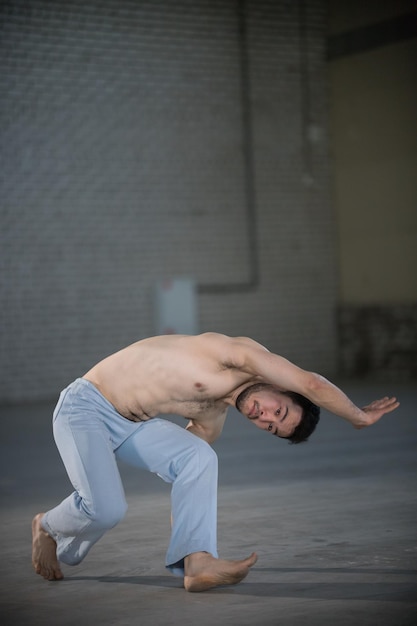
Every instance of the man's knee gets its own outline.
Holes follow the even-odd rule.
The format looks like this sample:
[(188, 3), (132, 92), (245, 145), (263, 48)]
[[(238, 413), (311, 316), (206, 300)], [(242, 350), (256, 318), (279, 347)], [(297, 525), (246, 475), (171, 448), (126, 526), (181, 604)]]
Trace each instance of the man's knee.
[(206, 471), (217, 472), (218, 462), (217, 455), (211, 446), (205, 441), (196, 438), (193, 444), (181, 458), (177, 460), (176, 467), (176, 473), (178, 474), (184, 471), (192, 471), (194, 475)]
[(216, 453), (210, 445), (207, 442), (203, 441), (201, 442), (203, 445), (199, 451), (200, 457), (204, 464), (217, 469), (218, 463), (218, 458)]
[(108, 501), (100, 506), (96, 506), (94, 510), (87, 513), (88, 516), (93, 523), (95, 527), (105, 530), (109, 530), (119, 523), (125, 516), (127, 509), (126, 501), (121, 501), (117, 503), (113, 501), (111, 495), (109, 495)]

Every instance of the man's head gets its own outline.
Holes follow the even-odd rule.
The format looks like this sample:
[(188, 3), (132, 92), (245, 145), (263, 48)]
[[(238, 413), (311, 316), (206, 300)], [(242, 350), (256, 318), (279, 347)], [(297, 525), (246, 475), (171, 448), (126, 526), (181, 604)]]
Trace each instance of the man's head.
[(284, 392), (269, 384), (263, 383), (257, 383), (246, 388), (239, 395), (236, 401), (236, 408), (254, 422), (256, 426), (279, 437), (288, 439), (292, 443), (300, 443), (307, 440), (314, 431), (319, 420), (320, 408), (301, 395), (294, 392)]

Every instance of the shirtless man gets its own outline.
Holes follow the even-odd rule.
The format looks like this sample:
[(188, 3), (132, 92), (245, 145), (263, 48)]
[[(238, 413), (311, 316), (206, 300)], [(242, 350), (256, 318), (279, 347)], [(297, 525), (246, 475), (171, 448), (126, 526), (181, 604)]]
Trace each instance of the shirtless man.
[[(116, 462), (119, 458), (131, 464), (158, 474), (164, 480), (171, 483), (172, 529), (166, 560), (167, 569), (184, 578), (184, 588), (189, 591), (202, 591), (220, 585), (237, 583), (245, 577), (257, 558), (255, 553), (240, 561), (219, 560), (216, 546), (217, 458), (210, 444), (220, 436), (229, 406), (235, 407), (261, 429), (295, 443), (307, 439), (317, 424), (320, 406), (347, 420), (356, 428), (369, 426), (400, 405), (395, 398), (382, 398), (361, 409), (354, 405), (342, 391), (320, 375), (303, 370), (248, 338), (231, 338), (214, 332), (195, 336), (169, 335), (144, 339), (106, 358), (62, 392), (54, 414), (54, 436), (75, 491), (58, 506), (44, 514), (40, 513), (33, 520), (33, 565), (37, 573), (50, 581), (64, 578), (58, 562), (74, 565), (80, 562), (98, 539), (125, 515), (126, 503)], [(155, 416), (177, 414), (189, 420), (185, 429)]]

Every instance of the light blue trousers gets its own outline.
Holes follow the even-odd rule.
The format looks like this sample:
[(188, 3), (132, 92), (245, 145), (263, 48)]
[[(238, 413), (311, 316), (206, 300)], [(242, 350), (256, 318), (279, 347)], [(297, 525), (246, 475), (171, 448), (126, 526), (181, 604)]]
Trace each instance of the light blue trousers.
[(184, 557), (194, 552), (205, 551), (217, 557), (217, 456), (209, 444), (180, 427), (164, 419), (155, 418), (145, 422), (134, 423), (121, 416), (93, 385), (84, 379), (78, 379), (62, 392), (54, 413), (53, 424), (55, 441), (75, 491), (56, 507), (46, 513), (42, 519), (42, 526), (57, 542), (57, 557), (63, 563), (75, 565), (82, 561), (90, 549), (107, 530), (115, 526), (125, 515), (127, 507), (124, 491), (117, 465), (117, 459), (157, 474), (165, 481), (172, 484), (171, 495), (172, 521), (171, 537), (166, 557), (166, 565), (174, 574), (183, 575)]

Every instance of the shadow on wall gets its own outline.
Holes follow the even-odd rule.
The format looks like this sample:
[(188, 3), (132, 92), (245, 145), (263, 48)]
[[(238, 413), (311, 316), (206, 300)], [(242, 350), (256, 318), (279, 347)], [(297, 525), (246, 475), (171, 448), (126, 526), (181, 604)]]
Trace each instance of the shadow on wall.
[(352, 377), (372, 377), (395, 381), (413, 381), (417, 379), (417, 305), (377, 306), (367, 306), (344, 305), (339, 308), (338, 320), (340, 343), (340, 371), (343, 376)]

